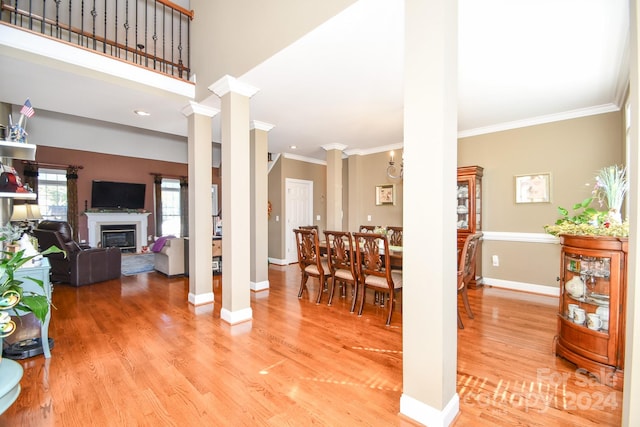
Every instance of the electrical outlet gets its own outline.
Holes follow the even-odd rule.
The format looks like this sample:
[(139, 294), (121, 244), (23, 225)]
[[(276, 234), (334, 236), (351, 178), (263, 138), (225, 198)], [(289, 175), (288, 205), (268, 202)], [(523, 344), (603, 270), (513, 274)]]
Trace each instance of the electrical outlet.
[(370, 216), (372, 215), (368, 215), (367, 217), (367, 221), (370, 222), (371, 222), (372, 217)]
[(494, 267), (498, 267), (499, 265), (499, 259), (498, 255), (493, 255), (492, 258), (492, 262)]

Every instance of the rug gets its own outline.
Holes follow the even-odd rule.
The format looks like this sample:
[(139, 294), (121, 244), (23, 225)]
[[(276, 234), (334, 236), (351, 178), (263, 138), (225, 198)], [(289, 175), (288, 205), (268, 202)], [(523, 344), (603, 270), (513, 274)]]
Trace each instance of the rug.
[(154, 253), (148, 253), (144, 254), (122, 254), (121, 274), (125, 276), (129, 276), (154, 271)]

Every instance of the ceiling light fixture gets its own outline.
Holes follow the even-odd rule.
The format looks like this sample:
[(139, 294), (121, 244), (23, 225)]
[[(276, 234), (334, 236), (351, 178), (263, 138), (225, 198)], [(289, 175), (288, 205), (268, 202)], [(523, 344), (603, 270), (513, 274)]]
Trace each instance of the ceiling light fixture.
[(151, 114), (149, 112), (141, 110), (134, 110), (134, 112), (136, 115), (143, 116), (150, 116)]
[(389, 166), (387, 168), (387, 174), (390, 178), (394, 179), (403, 178), (403, 160), (400, 164), (399, 169), (396, 165), (395, 167), (394, 155), (394, 151), (391, 151), (390, 154)]
[(296, 149), (298, 147), (296, 145), (292, 145), (288, 148), (292, 149)]

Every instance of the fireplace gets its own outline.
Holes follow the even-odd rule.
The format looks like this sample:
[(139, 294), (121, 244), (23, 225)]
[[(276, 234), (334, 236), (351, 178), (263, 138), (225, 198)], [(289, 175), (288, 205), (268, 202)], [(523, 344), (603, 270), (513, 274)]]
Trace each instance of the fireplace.
[(87, 216), (88, 234), (89, 245), (93, 247), (103, 244), (101, 227), (106, 226), (114, 226), (113, 230), (124, 229), (123, 226), (135, 225), (134, 242), (135, 248), (131, 252), (142, 252), (142, 246), (146, 246), (148, 229), (148, 224), (147, 217), (151, 214), (148, 212), (133, 212), (123, 211), (121, 212), (87, 212), (83, 213)]
[(116, 225), (101, 225), (100, 227), (101, 243), (102, 247), (116, 247), (120, 248), (122, 252), (136, 252), (136, 224), (118, 224)]

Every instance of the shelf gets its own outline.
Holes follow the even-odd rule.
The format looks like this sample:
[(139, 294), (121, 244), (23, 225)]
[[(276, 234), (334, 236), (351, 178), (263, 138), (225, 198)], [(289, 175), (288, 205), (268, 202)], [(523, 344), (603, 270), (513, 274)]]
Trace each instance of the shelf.
[(12, 158), (17, 159), (24, 160), (35, 161), (36, 145), (33, 144), (23, 143), (12, 141), (0, 140), (0, 157)]
[(37, 196), (36, 193), (26, 193), (6, 192), (0, 192), (0, 198), (10, 198), (24, 200), (35, 200)]

